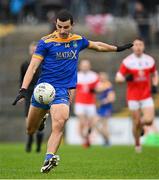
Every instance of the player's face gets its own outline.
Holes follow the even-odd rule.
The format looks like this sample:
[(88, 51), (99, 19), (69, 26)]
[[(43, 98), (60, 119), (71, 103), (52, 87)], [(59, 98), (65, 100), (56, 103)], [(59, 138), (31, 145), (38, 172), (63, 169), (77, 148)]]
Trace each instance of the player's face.
[(99, 75), (99, 80), (102, 82), (104, 82), (108, 80), (108, 77), (106, 73), (102, 72), (100, 72)]
[(90, 65), (89, 61), (85, 60), (87, 61), (82, 61), (80, 64), (80, 70), (84, 72), (86, 72), (90, 70), (91, 69), (91, 65)]
[(58, 19), (57, 18), (56, 24), (56, 28), (59, 33), (59, 36), (64, 39), (67, 38), (68, 38), (69, 34), (72, 29), (71, 21), (69, 20), (63, 22)]
[(145, 48), (144, 43), (144, 42), (139, 40), (135, 40), (133, 43), (133, 47), (132, 48), (135, 55), (140, 56), (143, 54)]

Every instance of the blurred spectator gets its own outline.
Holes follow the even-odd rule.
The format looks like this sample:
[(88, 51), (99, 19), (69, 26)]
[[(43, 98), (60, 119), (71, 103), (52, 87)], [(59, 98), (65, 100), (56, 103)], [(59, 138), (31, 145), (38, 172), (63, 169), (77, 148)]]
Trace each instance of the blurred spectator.
[(47, 14), (51, 11), (51, 12), (55, 12), (55, 15), (60, 9), (65, 8), (63, 2), (63, 0), (38, 0), (38, 2), (39, 2), (37, 6), (38, 6), (38, 17), (40, 20), (41, 21), (45, 21), (45, 23), (48, 18)]
[(156, 5), (159, 4), (159, 1), (157, 0), (137, 0), (139, 1), (143, 4), (146, 9), (147, 9), (148, 13), (153, 13), (156, 9)]
[(88, 0), (89, 6), (89, 13), (92, 14), (103, 14), (107, 12), (107, 4), (108, 2), (104, 0), (97, 0), (99, 1), (93, 0)]
[[(112, 1), (101, 0), (50, 0), (0, 0), (0, 18), (4, 21), (8, 21), (12, 18), (15, 22), (21, 23), (23, 19), (28, 21), (30, 22), (35, 21), (36, 18), (40, 21), (46, 20), (48, 12), (52, 11), (56, 12), (62, 8), (68, 9), (70, 11), (74, 14), (75, 19), (80, 21), (81, 22), (84, 20), (86, 15), (104, 14), (109, 13), (113, 15), (114, 16), (124, 16), (128, 14), (128, 13), (134, 16), (135, 12), (135, 4), (136, 0), (110, 0)], [(155, 10), (156, 6), (159, 2), (156, 0), (151, 1), (147, 0), (138, 0), (137, 4), (139, 3), (144, 5), (148, 13), (153, 13)], [(9, 15), (11, 14), (11, 17)]]
[(11, 0), (10, 3), (10, 10), (13, 22), (17, 23), (19, 20), (20, 22), (22, 10), (25, 3), (25, 0)]
[(74, 16), (74, 18), (78, 21), (83, 21), (85, 16), (88, 14), (88, 5), (87, 0), (72, 0), (70, 6), (70, 10)]
[(31, 24), (37, 24), (37, 7), (39, 6), (36, 6), (36, 0), (25, 0), (25, 4), (24, 4), (22, 12), (22, 16), (23, 22)]
[(104, 145), (108, 146), (109, 144), (110, 146), (109, 138), (108, 121), (109, 118), (111, 117), (113, 109), (112, 103), (115, 101), (115, 94), (113, 90), (111, 82), (109, 80), (108, 75), (104, 72), (100, 72), (99, 75), (99, 81), (95, 89), (95, 90), (97, 94), (97, 109), (98, 119), (96, 127), (99, 133), (103, 136), (104, 140)]
[(91, 32), (96, 34), (99, 35), (105, 34), (108, 30), (109, 27), (110, 29), (110, 26), (113, 22), (114, 19), (112, 15), (110, 14), (98, 14), (96, 15), (90, 15), (86, 16), (86, 21), (87, 25)]
[(131, 17), (134, 17), (135, 13), (136, 0), (130, 0), (130, 2), (128, 2), (128, 12)]
[(150, 41), (150, 29), (149, 14), (144, 7), (144, 5), (140, 2), (136, 2), (135, 9), (134, 20), (135, 18), (138, 27), (139, 35), (142, 39), (143, 38), (146, 44), (149, 45)]
[(49, 24), (49, 33), (51, 33), (56, 30), (55, 19), (55, 12), (54, 11), (50, 11), (47, 13), (47, 17)]
[(73, 0), (62, 0), (63, 7), (69, 11), (71, 11), (72, 1), (75, 1)]
[(155, 40), (156, 44), (159, 45), (159, 5), (157, 5), (156, 19), (156, 27)]
[(9, 0), (0, 0), (0, 18), (1, 22), (5, 22), (9, 20), (10, 13), (9, 4)]
[(123, 0), (121, 3), (121, 8), (120, 6), (121, 12), (120, 16), (121, 15), (123, 17), (128, 15), (128, 3), (131, 3), (126, 0)]
[(119, 16), (120, 11), (119, 7), (120, 5), (120, 1), (118, 0), (110, 0), (112, 1), (108, 1), (107, 4), (107, 12), (113, 14), (115, 16)]

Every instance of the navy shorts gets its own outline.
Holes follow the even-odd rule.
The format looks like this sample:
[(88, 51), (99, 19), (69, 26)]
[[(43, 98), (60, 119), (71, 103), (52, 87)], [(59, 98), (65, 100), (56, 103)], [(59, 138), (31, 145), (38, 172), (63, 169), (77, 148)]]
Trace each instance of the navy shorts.
[(109, 108), (102, 107), (97, 109), (97, 113), (100, 117), (105, 118), (110, 117), (112, 114), (112, 110), (113, 109)]
[(32, 95), (32, 98), (31, 103), (33, 106), (47, 110), (49, 110), (52, 104), (65, 104), (69, 105), (70, 103), (69, 99), (70, 99), (69, 89), (67, 88), (55, 88), (56, 93), (55, 96), (55, 97), (52, 102), (47, 105), (43, 104), (41, 104), (35, 100), (34, 95)]

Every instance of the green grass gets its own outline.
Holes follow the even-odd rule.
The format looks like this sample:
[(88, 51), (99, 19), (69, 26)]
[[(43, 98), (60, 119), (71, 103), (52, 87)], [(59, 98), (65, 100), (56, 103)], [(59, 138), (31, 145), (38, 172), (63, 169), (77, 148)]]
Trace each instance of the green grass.
[(0, 144), (0, 178), (23, 179), (61, 179), (101, 179), (116, 178), (120, 179), (125, 178), (136, 178), (136, 179), (140, 178), (144, 179), (146, 178), (151, 179), (159, 178), (159, 149), (156, 147), (144, 147), (142, 154), (135, 154), (133, 146), (114, 146), (107, 148), (100, 146), (94, 146), (89, 149), (84, 149), (79, 146), (61, 146), (59, 152), (61, 159), (59, 166), (53, 171), (47, 174), (40, 174), (40, 168), (42, 164), (45, 152), (43, 147), (42, 153), (38, 154), (34, 152), (28, 154), (24, 152), (24, 144), (7, 144), (3, 143), (5, 144)]

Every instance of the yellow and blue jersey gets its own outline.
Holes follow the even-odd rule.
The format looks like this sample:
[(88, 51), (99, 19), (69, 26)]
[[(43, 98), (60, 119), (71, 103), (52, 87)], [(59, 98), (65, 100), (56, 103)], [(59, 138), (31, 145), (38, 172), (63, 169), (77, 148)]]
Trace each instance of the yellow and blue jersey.
[(49, 35), (42, 38), (39, 42), (36, 50), (33, 56), (39, 59), (43, 60), (42, 63), (42, 68), (38, 83), (45, 82), (52, 84), (55, 87), (71, 88), (75, 88), (76, 87), (77, 79), (77, 69), (79, 53), (82, 50), (88, 47), (89, 43), (89, 41), (85, 38), (79, 35), (74, 34), (70, 34), (68, 38), (66, 39), (62, 39), (59, 37), (57, 32), (55, 30), (55, 32)]
[[(97, 112), (100, 117), (107, 117), (111, 116), (113, 110), (113, 106), (112, 103), (106, 103), (108, 104), (104, 104), (100, 105), (97, 109)], [(100, 101), (98, 102), (102, 101), (107, 98), (109, 93), (113, 91), (113, 88), (111, 87), (104, 90), (104, 91), (98, 94), (97, 95), (97, 101)]]

